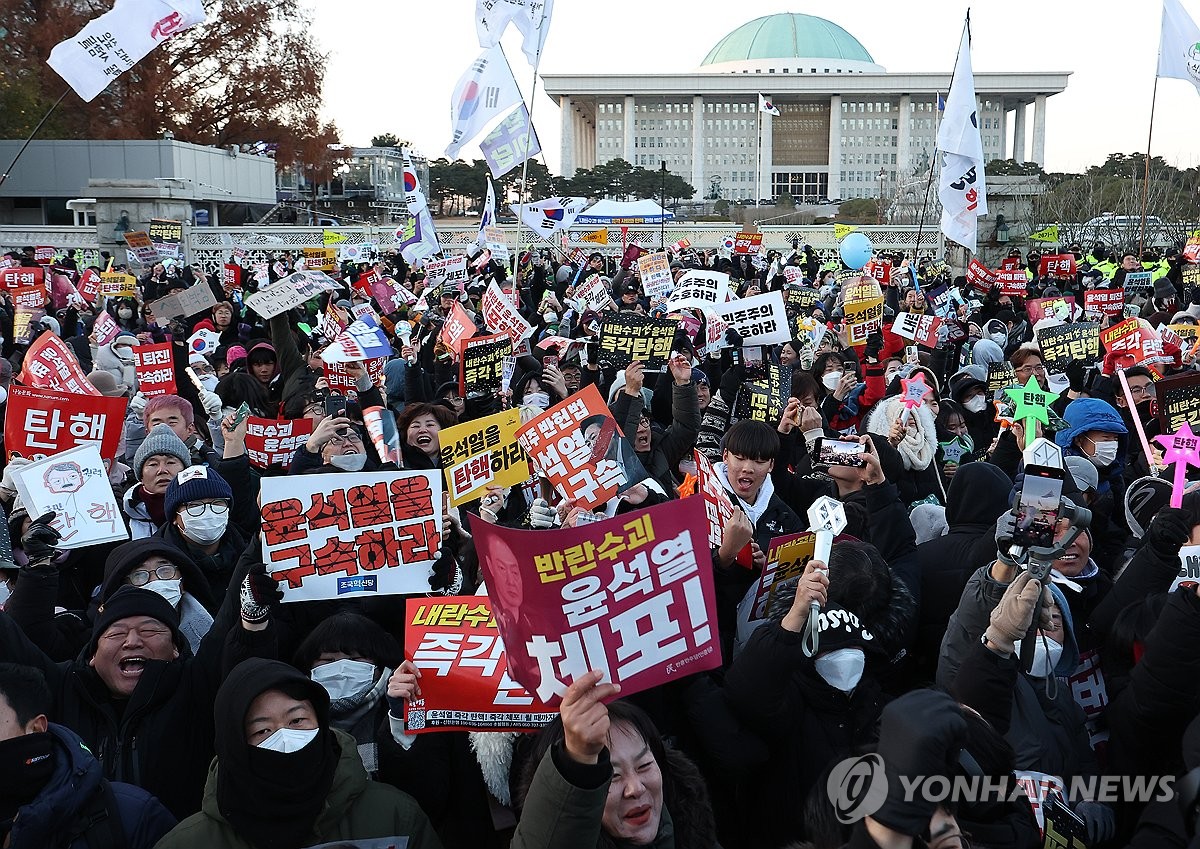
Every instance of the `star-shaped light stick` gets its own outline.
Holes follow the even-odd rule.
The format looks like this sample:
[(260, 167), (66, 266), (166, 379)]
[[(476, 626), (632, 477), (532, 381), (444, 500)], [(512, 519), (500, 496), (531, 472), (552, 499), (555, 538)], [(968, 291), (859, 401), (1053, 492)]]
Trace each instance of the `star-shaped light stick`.
[(1171, 508), (1180, 508), (1186, 484), (1187, 467), (1191, 466), (1200, 468), (1200, 436), (1194, 435), (1189, 424), (1185, 422), (1175, 434), (1157, 436), (1153, 439), (1165, 448), (1163, 460), (1165, 465), (1174, 464), (1174, 474), (1170, 504)]
[[(807, 512), (810, 532), (815, 534), (814, 560), (828, 565), (832, 544), (835, 537), (845, 529), (847, 522), (844, 506), (841, 502), (828, 496), (822, 496), (814, 501)], [(806, 656), (815, 657), (819, 647), (819, 625), (820, 605), (815, 600), (811, 604), (802, 648)]]
[(926, 384), (923, 373), (917, 371), (912, 378), (901, 379), (902, 391), (901, 397), (905, 408), (901, 416), (901, 424), (907, 424), (912, 410), (924, 403), (924, 399), (932, 392), (932, 388)]
[(1013, 417), (1014, 422), (1021, 421), (1025, 429), (1025, 448), (1029, 447), (1036, 437), (1035, 428), (1029, 421), (1041, 422), (1044, 426), (1049, 424), (1048, 407), (1059, 394), (1041, 389), (1035, 378), (1031, 376), (1025, 386), (1010, 387), (1004, 391), (1013, 401), (1016, 407)]

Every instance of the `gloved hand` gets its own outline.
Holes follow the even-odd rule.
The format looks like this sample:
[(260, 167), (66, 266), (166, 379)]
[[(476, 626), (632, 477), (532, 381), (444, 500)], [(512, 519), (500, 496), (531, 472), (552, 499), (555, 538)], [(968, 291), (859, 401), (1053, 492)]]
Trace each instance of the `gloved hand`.
[(1081, 359), (1076, 359), (1071, 361), (1065, 370), (1065, 375), (1068, 379), (1070, 389), (1076, 392), (1082, 391), (1085, 387), (1086, 363)]
[(532, 503), (530, 510), (530, 526), (535, 529), (547, 529), (554, 526), (557, 516), (557, 511), (549, 505), (545, 499), (539, 498)]
[(880, 353), (884, 345), (884, 338), (881, 332), (876, 331), (868, 335), (865, 345), (864, 354), (865, 359), (872, 362), (877, 361)]
[(443, 548), (433, 566), (432, 574), (428, 578), (431, 592), (444, 595), (457, 595), (462, 586), (463, 576), (456, 559), (452, 552)]
[(1091, 801), (1085, 801), (1078, 804), (1075, 808), (1075, 813), (1084, 819), (1088, 837), (1087, 844), (1092, 847), (1112, 839), (1115, 834), (1115, 813), (1112, 808), (1105, 804)]
[(129, 411), (137, 414), (139, 419), (146, 408), (147, 398), (141, 391), (137, 391), (130, 400), (128, 405)]
[(4, 469), (2, 478), (0, 478), (0, 495), (4, 496), (5, 500), (10, 500), (17, 494), (14, 473), (33, 461), (20, 457), (14, 457), (8, 461)]
[(1022, 571), (1008, 586), (998, 604), (991, 612), (989, 625), (985, 631), (985, 637), (1008, 656), (1015, 651), (1015, 641), (1023, 638), (1029, 629), (1042, 588), (1039, 582), (1033, 579), (1030, 572)]
[(277, 603), (282, 599), (283, 595), (276, 580), (266, 573), (265, 564), (257, 563), (252, 566), (243, 580), (240, 590), (240, 615), (245, 622), (253, 624), (263, 623), (269, 617), (271, 604)]
[(872, 815), (877, 822), (901, 834), (915, 836), (926, 831), (937, 804), (918, 793), (909, 801), (900, 777), (939, 776), (953, 777), (957, 758), (968, 725), (957, 702), (946, 693), (925, 689), (910, 692), (889, 703), (882, 712), (878, 750), (887, 774), (887, 796), (881, 808)]
[(729, 327), (726, 332), (725, 341), (727, 346), (731, 347), (740, 348), (742, 345), (742, 338), (739, 332), (734, 327)]
[(1001, 514), (997, 521), (995, 536), (998, 559), (1010, 566), (1018, 565), (1010, 558), (1009, 550), (1013, 543), (1017, 520), (1013, 510)]
[(203, 390), (199, 393), (202, 404), (207, 415), (210, 420), (217, 420), (220, 416), (223, 404), (221, 398), (216, 394), (207, 390)]
[(28, 567), (35, 567), (48, 565), (58, 553), (56, 545), (61, 539), (60, 532), (49, 524), (54, 521), (56, 514), (53, 510), (35, 519), (22, 536), (20, 541), (22, 549), (28, 557)]
[(1174, 561), (1178, 558), (1180, 549), (1189, 539), (1192, 527), (1187, 513), (1182, 509), (1169, 507), (1161, 510), (1154, 516), (1146, 532), (1146, 540), (1154, 552), (1163, 558)]

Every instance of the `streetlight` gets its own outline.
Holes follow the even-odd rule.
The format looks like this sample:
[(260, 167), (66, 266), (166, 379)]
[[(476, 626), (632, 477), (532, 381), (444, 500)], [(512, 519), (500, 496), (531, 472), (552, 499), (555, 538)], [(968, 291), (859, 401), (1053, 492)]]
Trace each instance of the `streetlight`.
[(886, 172), (881, 166), (878, 177), (880, 183), (878, 204), (877, 205), (878, 224), (881, 225), (884, 223), (883, 212), (883, 205), (884, 181), (886, 176)]
[(665, 250), (665, 207), (666, 183), (668, 171), (666, 161), (660, 161), (661, 185), (660, 236), (660, 251)]

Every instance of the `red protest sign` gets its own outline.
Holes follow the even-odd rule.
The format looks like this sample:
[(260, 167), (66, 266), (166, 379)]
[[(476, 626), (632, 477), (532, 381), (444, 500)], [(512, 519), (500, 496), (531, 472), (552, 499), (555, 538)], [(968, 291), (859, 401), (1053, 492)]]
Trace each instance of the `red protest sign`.
[[(693, 450), (697, 471), (697, 493), (703, 497), (708, 525), (709, 539), (712, 548), (719, 548), (723, 540), (725, 527), (733, 515), (735, 509), (729, 494), (722, 485), (720, 479), (709, 460), (699, 450)], [(753, 554), (751, 544), (747, 543), (736, 557), (736, 563), (748, 569), (753, 568)]]
[(460, 303), (456, 301), (449, 315), (447, 316), (441, 332), (441, 341), (451, 350), (460, 355), (464, 341), (472, 337), (476, 331), (476, 326)]
[(98, 443), (101, 456), (107, 463), (115, 458), (123, 431), (126, 401), (123, 397), (75, 394), (12, 385), (9, 391), (4, 423), (4, 438), (7, 458), (18, 457), (38, 460), (87, 443)]
[(1026, 302), (1026, 311), (1030, 321), (1034, 324), (1044, 318), (1055, 318), (1066, 321), (1071, 319), (1074, 315), (1075, 307), (1075, 301), (1074, 296), (1062, 296), (1058, 297), (1033, 299)]
[(412, 733), (454, 730), (522, 731), (540, 728), (552, 720), (558, 712), (536, 699), (509, 676), (503, 643), (487, 596), (436, 598), (411, 598), (406, 601), (405, 645), (409, 647), (407, 656), (421, 671), (421, 696), (406, 702), (405, 728)]
[(973, 258), (968, 265), (966, 272), (968, 283), (977, 291), (984, 294), (988, 293), (993, 285), (998, 282), (997, 274), (989, 269), (977, 259)]
[(1075, 257), (1071, 254), (1043, 255), (1039, 262), (1038, 277), (1044, 277), (1048, 276), (1062, 279), (1074, 278), (1076, 272)]
[(889, 285), (892, 271), (892, 266), (890, 262), (876, 261), (871, 261), (864, 270), (864, 273), (872, 277), (882, 285)]
[(1020, 262), (1019, 258), (1005, 258), (1001, 263), (1000, 270), (1016, 270), (1020, 269)]
[(996, 281), (1000, 286), (1001, 294), (1012, 296), (1023, 297), (1027, 294), (1028, 280), (1026, 271), (1019, 269), (1003, 269), (995, 273)]
[(265, 469), (275, 466), (287, 466), (290, 462), (295, 450), (306, 442), (313, 429), (313, 420), (306, 417), (298, 419), (284, 420), (265, 419), (251, 416), (248, 420), (245, 440), (246, 450), (250, 465), (260, 469)]
[(59, 337), (52, 333), (43, 333), (30, 345), (23, 362), (23, 368), (17, 378), (18, 382), (29, 387), (54, 390), (73, 394), (92, 395), (98, 396), (102, 394), (88, 381), (72, 349)]
[(155, 344), (134, 346), (133, 350), (138, 389), (145, 397), (176, 393), (176, 387), (172, 343)]
[(939, 316), (910, 313), (903, 313), (898, 315), (891, 328), (891, 332), (898, 336), (912, 340), (918, 345), (930, 348), (936, 348), (938, 340), (938, 333), (943, 321)]
[(1200, 262), (1200, 235), (1193, 233), (1187, 241), (1183, 251), (1183, 256), (1186, 261), (1190, 263), (1195, 263)]
[(625, 696), (652, 688), (691, 673), (718, 667), (721, 661), (707, 525), (701, 499), (689, 498), (665, 503), (596, 523), (563, 530), (519, 530), (480, 522), (475, 539), (511, 676), (547, 705), (556, 705), (571, 682), (592, 669), (604, 673), (602, 680), (620, 683)]
[(5, 289), (17, 289), (32, 286), (44, 287), (44, 269), (40, 267), (16, 267), (0, 271), (0, 281)]
[[(330, 363), (322, 361), (328, 390), (332, 394), (339, 394), (351, 399), (358, 398), (356, 382), (350, 375), (347, 368), (347, 363)], [(365, 367), (368, 375), (375, 386), (382, 386), (383, 380), (383, 371), (387, 358), (380, 358), (365, 360)]]
[(223, 291), (228, 295), (234, 291), (241, 288), (242, 269), (239, 265), (227, 263), (223, 265), (222, 282)]
[(1086, 291), (1084, 295), (1084, 309), (1086, 313), (1096, 315), (1119, 316), (1124, 313), (1125, 294), (1123, 289), (1099, 289)]
[(762, 243), (762, 234), (756, 233), (740, 232), (735, 235), (734, 253), (743, 254), (757, 253)]
[(50, 265), (54, 263), (55, 249), (53, 246), (35, 246), (34, 260), (40, 265)]
[(15, 306), (26, 309), (38, 309), (44, 307), (46, 302), (45, 289), (39, 286), (23, 286), (14, 290), (12, 295)]
[(83, 273), (79, 281), (77, 290), (82, 298), (89, 304), (93, 304), (100, 291), (101, 279), (99, 273), (92, 268), (88, 268)]

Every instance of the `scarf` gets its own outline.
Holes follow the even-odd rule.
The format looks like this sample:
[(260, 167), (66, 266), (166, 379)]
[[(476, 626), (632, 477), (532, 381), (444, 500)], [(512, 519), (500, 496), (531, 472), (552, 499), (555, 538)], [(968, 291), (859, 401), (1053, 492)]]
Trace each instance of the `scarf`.
[(469, 745), (480, 767), (482, 776), (489, 793), (505, 807), (510, 807), (512, 803), (509, 777), (512, 764), (514, 745), (520, 735), (516, 732), (487, 732), (468, 732)]
[(906, 429), (903, 437), (897, 448), (906, 470), (921, 471), (928, 468), (934, 457), (936, 442), (932, 447), (925, 437), (921, 421), (914, 413), (910, 418), (910, 422), (915, 427), (911, 430)]
[(156, 496), (147, 493), (143, 486), (139, 484), (134, 494), (133, 503), (141, 502), (144, 506), (151, 522), (160, 527), (166, 522), (165, 509), (165, 492)]
[(714, 463), (714, 468), (728, 493), (732, 496), (733, 501), (741, 507), (753, 525), (757, 525), (758, 521), (765, 512), (774, 493), (773, 481), (769, 473), (765, 478), (754, 503), (750, 504), (739, 497), (729, 482), (727, 465), (723, 462)]
[(212, 626), (214, 617), (191, 595), (184, 591), (178, 610), (180, 618), (180, 631), (187, 640), (194, 656), (197, 653), (201, 642)]

